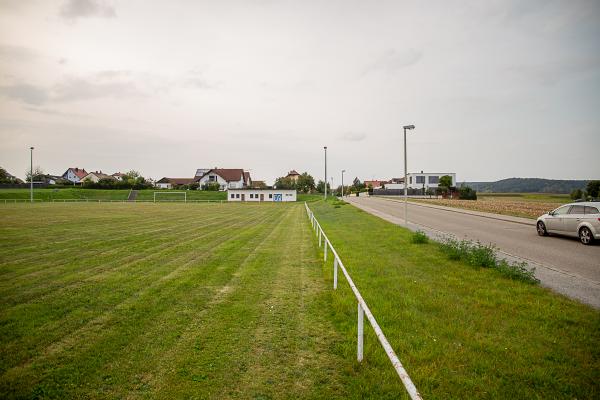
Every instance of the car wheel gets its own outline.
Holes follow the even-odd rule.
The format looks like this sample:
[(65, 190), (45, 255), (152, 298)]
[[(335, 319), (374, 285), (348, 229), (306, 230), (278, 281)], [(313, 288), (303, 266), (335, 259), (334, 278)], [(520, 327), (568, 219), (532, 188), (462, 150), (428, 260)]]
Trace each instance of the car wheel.
[(537, 232), (539, 236), (546, 236), (548, 235), (544, 222), (540, 221), (537, 224)]
[(582, 227), (579, 231), (579, 237), (581, 242), (585, 245), (587, 245), (592, 244), (593, 240), (593, 238), (592, 233), (590, 229), (586, 227)]

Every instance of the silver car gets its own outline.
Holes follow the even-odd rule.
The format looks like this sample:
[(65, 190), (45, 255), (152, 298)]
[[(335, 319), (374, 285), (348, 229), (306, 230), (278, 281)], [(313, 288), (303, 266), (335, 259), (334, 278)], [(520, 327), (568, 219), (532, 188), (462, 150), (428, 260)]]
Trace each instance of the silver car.
[(595, 239), (600, 239), (600, 201), (595, 201), (591, 202), (579, 202), (567, 204), (539, 217), (536, 224), (538, 234), (541, 236), (546, 236), (550, 233), (554, 233), (569, 236), (578, 237), (583, 244), (588, 245), (593, 243)]

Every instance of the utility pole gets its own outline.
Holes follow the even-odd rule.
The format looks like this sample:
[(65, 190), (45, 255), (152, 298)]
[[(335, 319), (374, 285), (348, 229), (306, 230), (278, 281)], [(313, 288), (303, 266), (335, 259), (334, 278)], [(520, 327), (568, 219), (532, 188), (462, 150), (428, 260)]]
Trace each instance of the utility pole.
[(34, 180), (33, 173), (33, 168), (32, 155), (34, 147), (30, 147), (30, 202), (33, 203), (33, 178)]
[(344, 170), (341, 171), (342, 179), (341, 177), (342, 193), (341, 191), (342, 195), (342, 199), (344, 196), (344, 185), (343, 180), (344, 172), (347, 172)]
[(325, 170), (324, 189), (324, 198), (326, 201), (327, 197), (327, 186), (328, 182), (327, 177), (327, 146), (324, 146), (325, 165)]
[(404, 173), (405, 171), (404, 178), (404, 212), (405, 226), (407, 227), (408, 226), (407, 217), (407, 186), (408, 185), (407, 178), (407, 155), (406, 134), (407, 130), (412, 130), (416, 127), (413, 125), (407, 125), (403, 127), (404, 131)]

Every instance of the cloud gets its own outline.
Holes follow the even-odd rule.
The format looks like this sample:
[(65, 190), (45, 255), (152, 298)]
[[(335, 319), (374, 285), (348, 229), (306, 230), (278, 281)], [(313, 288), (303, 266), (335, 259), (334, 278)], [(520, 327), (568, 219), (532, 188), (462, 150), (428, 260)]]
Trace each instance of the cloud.
[(342, 140), (347, 141), (351, 141), (356, 142), (364, 140), (367, 136), (365, 133), (355, 132), (345, 132), (340, 137)]
[(380, 71), (392, 74), (399, 70), (415, 64), (422, 58), (422, 54), (419, 50), (411, 49), (404, 51), (398, 51), (394, 49), (390, 49), (381, 55), (377, 60), (366, 67), (363, 72), (364, 75), (374, 72)]
[(63, 102), (104, 98), (144, 97), (144, 93), (131, 81), (95, 81), (71, 77), (61, 82), (53, 87), (53, 99), (59, 102)]
[(123, 98), (146, 97), (147, 95), (132, 79), (118, 79), (121, 75), (115, 75), (100, 73), (89, 78), (72, 77), (68, 77), (51, 87), (36, 86), (28, 84), (20, 83), (4, 86), (0, 86), (0, 95), (32, 105), (42, 105), (49, 102), (66, 102), (104, 98)]
[(14, 84), (16, 85), (0, 86), (0, 94), (8, 98), (21, 101), (28, 104), (35, 105), (39, 105), (43, 104), (47, 101), (49, 96), (47, 91), (43, 88), (27, 84)]
[(60, 15), (64, 18), (70, 20), (74, 20), (78, 18), (96, 17), (109, 18), (116, 17), (116, 13), (114, 7), (113, 7), (102, 0), (68, 0), (60, 9)]
[(4, 45), (0, 44), (0, 60), (6, 60), (11, 61), (15, 60), (19, 61), (30, 62), (40, 57), (40, 54), (36, 51), (26, 47), (18, 46)]

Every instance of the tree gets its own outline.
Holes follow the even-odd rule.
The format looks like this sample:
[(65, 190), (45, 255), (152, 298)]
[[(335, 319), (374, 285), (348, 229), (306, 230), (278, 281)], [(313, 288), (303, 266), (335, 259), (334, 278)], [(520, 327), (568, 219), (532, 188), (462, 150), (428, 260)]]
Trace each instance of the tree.
[[(33, 180), (34, 182), (38, 181), (38, 182), (42, 180), (44, 177), (44, 172), (42, 168), (38, 166), (35, 166), (33, 170)], [(31, 172), (28, 168), (28, 170), (26, 170), (26, 182), (31, 182)]]
[(280, 177), (276, 179), (275, 183), (275, 187), (279, 189), (296, 189), (296, 181), (289, 177)]
[(586, 189), (587, 194), (593, 198), (597, 198), (599, 197), (600, 189), (600, 180), (592, 180), (588, 182)]
[(448, 191), (452, 185), (452, 180), (451, 176), (445, 175), (439, 178), (438, 188), (439, 187), (445, 189), (445, 191)]
[(208, 182), (202, 185), (202, 190), (213, 191), (219, 191), (220, 189), (220, 184), (217, 182)]
[(576, 189), (571, 192), (570, 197), (572, 200), (576, 200), (581, 199), (584, 197), (583, 191), (580, 189)]
[[(321, 193), (325, 193), (324, 192), (325, 185), (324, 182), (325, 181), (319, 180), (316, 187), (317, 192)], [(329, 193), (330, 191), (330, 185), (328, 182), (327, 187)]]
[(306, 193), (312, 192), (315, 188), (315, 182), (313, 177), (306, 172), (303, 172), (298, 178), (296, 182), (296, 186), (297, 190)]
[(4, 168), (0, 167), (0, 184), (7, 184), (16, 183), (17, 181), (14, 177), (7, 172)]

